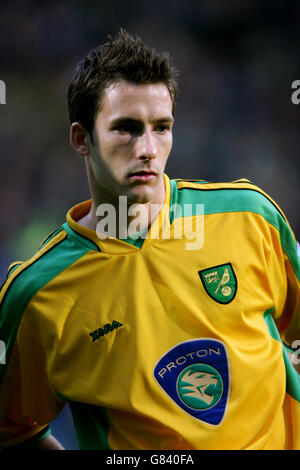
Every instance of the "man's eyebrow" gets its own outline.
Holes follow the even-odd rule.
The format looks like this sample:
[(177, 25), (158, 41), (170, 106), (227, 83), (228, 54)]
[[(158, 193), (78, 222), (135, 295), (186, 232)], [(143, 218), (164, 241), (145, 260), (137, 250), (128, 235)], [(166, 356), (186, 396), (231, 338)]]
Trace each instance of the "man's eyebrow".
[(117, 118), (111, 121), (111, 125), (115, 125), (127, 123), (137, 123), (141, 122), (140, 120), (132, 118), (133, 117), (128, 117), (124, 116), (124, 117)]
[(154, 119), (150, 122), (153, 123), (168, 123), (172, 124), (174, 120), (172, 117), (166, 116), (168, 117), (157, 118), (159, 119)]
[[(111, 126), (114, 126), (127, 123), (137, 124), (141, 124), (142, 120), (134, 118), (128, 116), (124, 116), (119, 118), (114, 119), (111, 123)], [(152, 123), (150, 124), (157, 123), (167, 123), (172, 124), (174, 120), (172, 117), (166, 116), (168, 117), (163, 117), (154, 119), (150, 121)]]

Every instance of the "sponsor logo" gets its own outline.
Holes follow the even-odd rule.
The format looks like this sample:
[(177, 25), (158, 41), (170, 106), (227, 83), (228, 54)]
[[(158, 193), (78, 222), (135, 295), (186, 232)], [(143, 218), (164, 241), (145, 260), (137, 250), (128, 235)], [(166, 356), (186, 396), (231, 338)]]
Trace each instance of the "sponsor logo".
[(237, 290), (237, 280), (231, 263), (227, 263), (222, 265), (216, 266), (202, 270), (198, 272), (204, 288), (208, 295), (214, 300), (219, 303), (226, 304), (230, 303), (234, 298), (236, 294)]
[(93, 342), (99, 339), (108, 333), (124, 325), (114, 320), (113, 319), (112, 323), (108, 323), (106, 324), (102, 327), (93, 331), (90, 333), (89, 334), (92, 338), (92, 342)]
[(225, 345), (220, 341), (213, 339), (197, 339), (184, 342), (179, 344), (169, 351), (159, 360), (154, 369), (154, 376), (157, 382), (172, 400), (187, 413), (199, 420), (212, 425), (218, 425), (223, 421), (227, 407), (229, 395), (230, 380), (228, 355)]

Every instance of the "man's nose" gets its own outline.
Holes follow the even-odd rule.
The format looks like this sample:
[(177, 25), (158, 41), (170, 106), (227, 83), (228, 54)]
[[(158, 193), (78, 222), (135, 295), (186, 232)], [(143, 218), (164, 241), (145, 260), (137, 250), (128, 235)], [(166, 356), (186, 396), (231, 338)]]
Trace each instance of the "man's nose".
[(151, 132), (151, 130), (146, 130), (138, 137), (137, 141), (136, 150), (136, 157), (139, 159), (152, 159), (156, 158), (157, 154), (157, 146), (154, 138)]

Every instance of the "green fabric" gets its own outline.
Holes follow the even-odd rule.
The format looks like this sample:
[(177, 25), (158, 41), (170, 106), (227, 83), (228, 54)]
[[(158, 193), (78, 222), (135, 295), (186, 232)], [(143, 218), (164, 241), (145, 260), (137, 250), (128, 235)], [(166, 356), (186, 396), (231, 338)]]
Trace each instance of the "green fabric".
[(73, 238), (77, 240), (78, 242), (91, 250), (101, 251), (100, 250), (100, 248), (91, 240), (85, 237), (74, 230), (69, 226), (67, 222), (65, 222), (62, 227), (63, 227), (66, 232)]
[(274, 307), (264, 312), (263, 317), (272, 338), (279, 341), (282, 345), (283, 355), (286, 371), (286, 392), (290, 395), (296, 400), (300, 402), (300, 376), (292, 365), (287, 353), (289, 349), (282, 343), (281, 339), (272, 315)]
[(71, 238), (67, 237), (62, 241), (50, 248), (47, 252), (26, 268), (15, 278), (7, 290), (0, 306), (0, 337), (5, 345), (5, 364), (1, 364), (0, 369), (0, 387), (3, 380), (12, 349), (23, 314), (28, 304), (37, 292), (58, 275), (76, 261), (87, 253), (90, 248), (74, 242)]
[(106, 409), (99, 406), (70, 401), (69, 404), (72, 414), (77, 436), (79, 448), (81, 450), (110, 450), (108, 442), (108, 437), (109, 421)]

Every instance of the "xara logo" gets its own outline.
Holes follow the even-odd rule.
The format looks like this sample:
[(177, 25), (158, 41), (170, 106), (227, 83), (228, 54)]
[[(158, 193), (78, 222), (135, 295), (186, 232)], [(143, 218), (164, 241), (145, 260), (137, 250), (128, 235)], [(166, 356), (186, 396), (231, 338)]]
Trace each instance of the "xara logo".
[(102, 327), (93, 331), (94, 332), (89, 333), (89, 334), (92, 338), (92, 342), (93, 342), (110, 332), (124, 325), (114, 320), (113, 320), (111, 324), (109, 323), (106, 324)]

